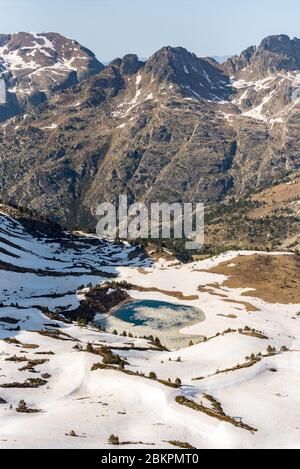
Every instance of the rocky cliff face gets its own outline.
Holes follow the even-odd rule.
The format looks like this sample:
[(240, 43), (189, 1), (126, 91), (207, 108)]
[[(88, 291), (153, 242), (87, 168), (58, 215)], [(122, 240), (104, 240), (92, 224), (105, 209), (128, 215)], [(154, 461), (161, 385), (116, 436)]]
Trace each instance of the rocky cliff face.
[(93, 53), (83, 47), (75, 41), (66, 38), (56, 33), (37, 34), (20, 32), (16, 34), (0, 35), (0, 120), (4, 120), (33, 105), (41, 104), (53, 93), (68, 87), (95, 73), (100, 72), (104, 67), (95, 57)]
[(256, 79), (261, 79), (282, 71), (299, 71), (300, 67), (300, 40), (296, 38), (292, 39), (285, 35), (280, 35), (276, 36), (270, 36), (264, 39), (258, 47), (252, 46), (247, 49), (239, 56), (235, 56), (229, 59), (225, 63), (223, 67), (234, 75), (238, 74), (239, 78)]
[[(100, 201), (113, 201), (121, 193), (127, 193), (131, 201), (203, 201), (207, 204), (238, 198), (271, 184), (300, 167), (300, 152), (298, 135), (300, 122), (298, 92), (298, 75), (295, 51), (287, 63), (286, 40), (280, 37), (266, 39), (259, 48), (251, 48), (221, 65), (211, 59), (200, 59), (184, 49), (167, 47), (157, 52), (147, 62), (141, 62), (134, 54), (115, 60), (102, 71), (67, 89), (56, 92), (44, 103), (2, 125), (0, 133), (0, 193), (2, 200), (32, 209), (61, 222), (69, 227), (95, 228), (95, 208)], [(288, 41), (293, 51), (297, 50), (298, 40)], [(260, 64), (265, 62), (262, 57), (272, 57), (263, 71)], [(277, 44), (281, 44), (284, 51), (278, 51)]]

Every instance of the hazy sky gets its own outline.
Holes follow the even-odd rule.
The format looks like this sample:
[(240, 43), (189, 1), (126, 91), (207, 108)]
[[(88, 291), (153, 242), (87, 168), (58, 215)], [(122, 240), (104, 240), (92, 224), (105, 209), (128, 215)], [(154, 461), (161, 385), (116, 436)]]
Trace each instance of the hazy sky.
[(0, 31), (4, 33), (20, 31), (32, 31), (37, 32), (56, 31), (77, 40), (94, 51), (100, 60), (106, 61), (133, 51), (141, 57), (147, 57), (164, 45), (183, 46), (201, 56), (210, 55), (221, 55), (239, 52), (248, 46), (259, 43), (262, 38), (271, 34), (285, 33), (294, 36), (300, 36), (300, 0), (92, 0), (0, 0)]

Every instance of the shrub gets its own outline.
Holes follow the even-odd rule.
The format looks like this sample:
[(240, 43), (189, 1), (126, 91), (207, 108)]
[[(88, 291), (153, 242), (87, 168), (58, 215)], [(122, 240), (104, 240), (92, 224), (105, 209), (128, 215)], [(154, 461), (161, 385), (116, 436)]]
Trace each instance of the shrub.
[(26, 402), (24, 400), (20, 400), (20, 401), (17, 408), (16, 407), (17, 412), (27, 412), (28, 410), (28, 408)]
[(16, 409), (17, 412), (22, 413), (32, 414), (34, 413), (38, 413), (41, 411), (38, 409), (32, 409), (28, 408), (28, 407), (25, 401), (24, 400), (20, 400), (20, 401), (17, 408)]
[(181, 387), (182, 383), (180, 378), (176, 378), (175, 383), (175, 384), (177, 387)]
[(113, 434), (111, 434), (108, 440), (108, 444), (113, 445), (118, 445), (120, 444), (119, 437)]
[(91, 343), (88, 343), (86, 348), (86, 352), (90, 353), (94, 353), (94, 349)]

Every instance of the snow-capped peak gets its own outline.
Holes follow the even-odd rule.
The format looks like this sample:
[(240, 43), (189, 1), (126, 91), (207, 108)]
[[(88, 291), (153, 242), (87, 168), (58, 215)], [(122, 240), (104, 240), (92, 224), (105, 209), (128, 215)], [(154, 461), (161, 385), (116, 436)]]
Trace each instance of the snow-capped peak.
[(75, 41), (64, 37), (56, 33), (29, 33), (22, 32), (11, 34), (0, 34), (0, 104), (6, 104), (14, 102), (15, 106), (21, 106), (28, 101), (32, 103), (39, 102), (54, 91), (65, 87), (103, 69), (103, 65), (96, 59), (93, 53), (83, 47)]

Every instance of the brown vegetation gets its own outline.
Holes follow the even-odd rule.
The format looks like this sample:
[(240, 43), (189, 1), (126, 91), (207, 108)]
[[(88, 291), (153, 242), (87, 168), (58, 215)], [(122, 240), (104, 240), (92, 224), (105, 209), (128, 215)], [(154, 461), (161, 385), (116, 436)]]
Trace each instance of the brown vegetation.
[(175, 400), (179, 404), (189, 408), (196, 411), (204, 413), (209, 416), (217, 419), (231, 424), (235, 426), (249, 431), (253, 433), (258, 430), (240, 421), (235, 420), (233, 417), (227, 416), (224, 412), (220, 403), (210, 396), (204, 396), (213, 403), (213, 409), (197, 403), (183, 396), (177, 396)]
[[(223, 282), (223, 286), (231, 288), (247, 288), (256, 290), (244, 293), (245, 296), (251, 296), (260, 298), (268, 303), (293, 304), (300, 303), (300, 256), (294, 255), (271, 255), (255, 254), (250, 256), (240, 256), (232, 260), (220, 264), (209, 271), (213, 273), (227, 275), (229, 278)], [(229, 264), (236, 264), (230, 267)]]

